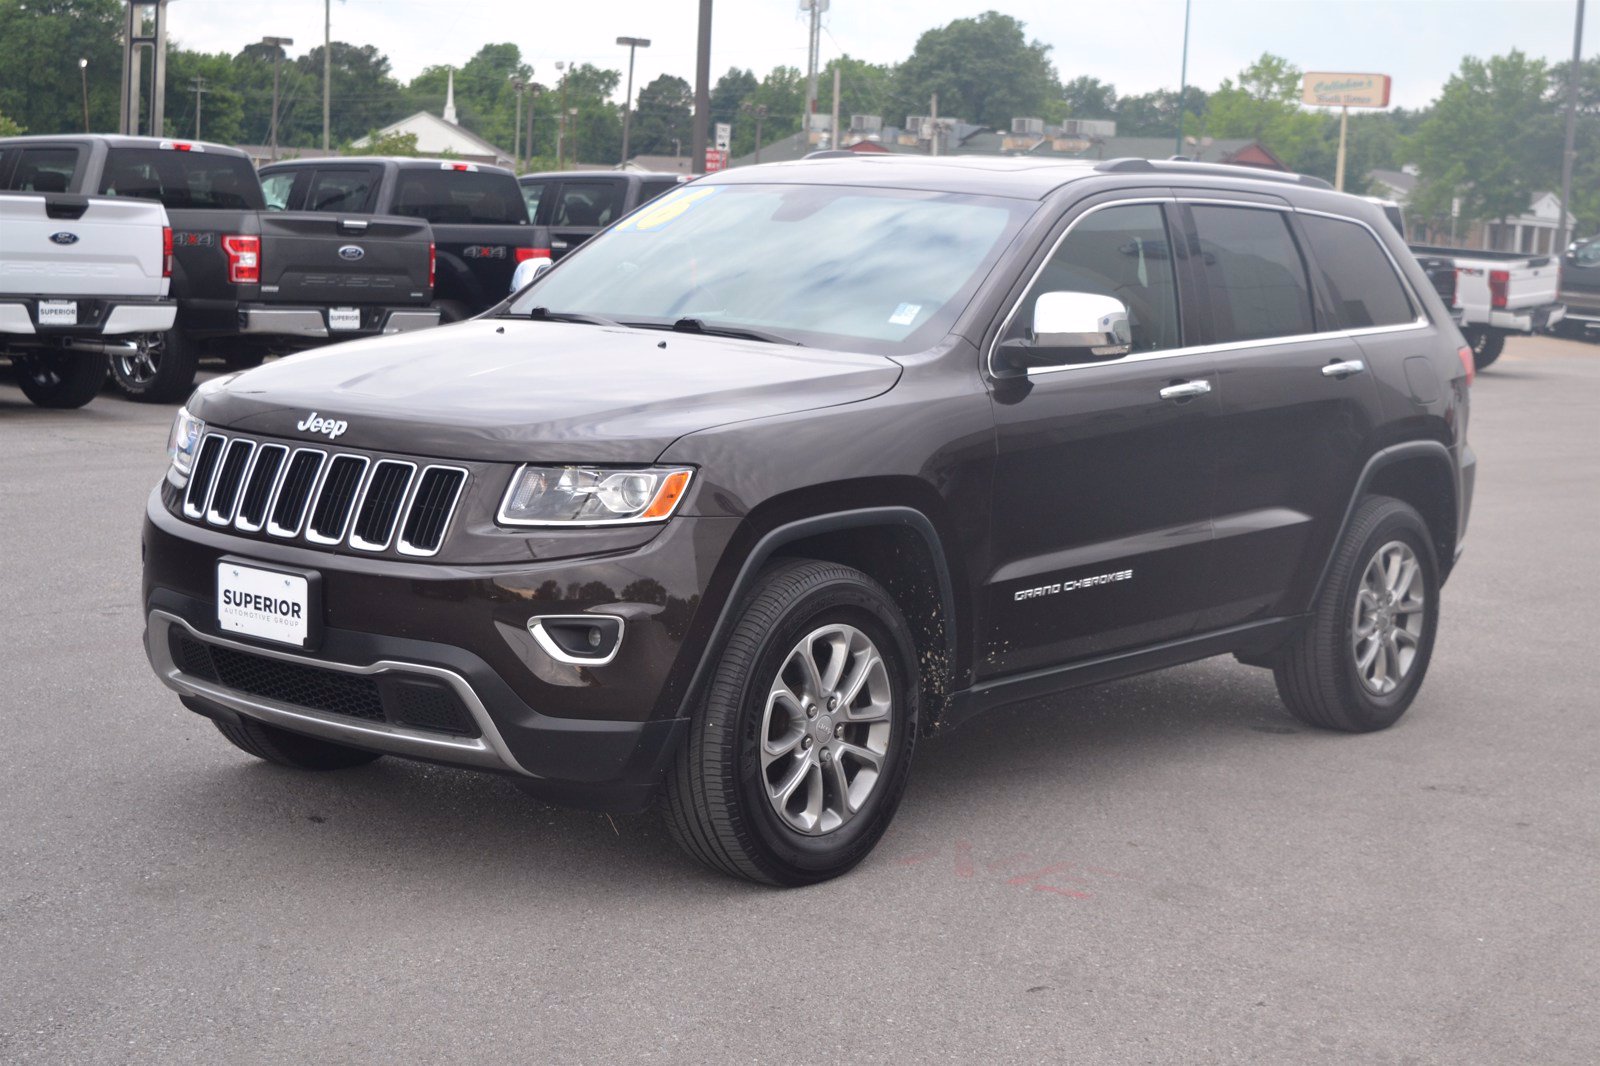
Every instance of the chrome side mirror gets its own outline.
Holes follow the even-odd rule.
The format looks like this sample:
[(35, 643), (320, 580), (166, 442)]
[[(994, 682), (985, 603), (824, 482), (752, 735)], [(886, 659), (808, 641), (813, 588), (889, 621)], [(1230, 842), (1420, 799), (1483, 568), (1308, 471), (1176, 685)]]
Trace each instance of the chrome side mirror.
[(515, 267), (510, 286), (510, 292), (515, 293), (530, 284), (553, 265), (551, 259), (547, 257), (539, 257), (522, 261)]
[(1068, 291), (1042, 293), (1036, 300), (1030, 336), (1003, 342), (999, 349), (1007, 364), (1015, 369), (1112, 359), (1127, 355), (1131, 349), (1131, 332), (1127, 308), (1116, 298), (1100, 294)]

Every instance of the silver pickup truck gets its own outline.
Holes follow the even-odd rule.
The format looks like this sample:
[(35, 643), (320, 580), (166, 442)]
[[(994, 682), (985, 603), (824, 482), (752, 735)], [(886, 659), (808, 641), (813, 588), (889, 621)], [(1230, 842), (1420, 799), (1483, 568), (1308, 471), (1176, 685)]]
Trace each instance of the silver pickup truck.
[(172, 234), (163, 205), (152, 201), (32, 192), (0, 194), (0, 354), (10, 356), (22, 391), (38, 406), (78, 407), (90, 402), (106, 379), (109, 354), (133, 347), (138, 340), (172, 328), (177, 307), (169, 297), (172, 261)]

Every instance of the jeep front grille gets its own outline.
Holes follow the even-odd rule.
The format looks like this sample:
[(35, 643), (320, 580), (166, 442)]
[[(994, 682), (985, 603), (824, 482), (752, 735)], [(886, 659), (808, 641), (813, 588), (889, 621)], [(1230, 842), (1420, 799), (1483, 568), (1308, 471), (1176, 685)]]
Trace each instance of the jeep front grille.
[(285, 540), (299, 539), (321, 547), (347, 544), (360, 552), (382, 552), (393, 546), (402, 555), (424, 557), (438, 553), (467, 481), (467, 471), (458, 467), (414, 463), (309, 447), (295, 448), (212, 432), (202, 442), (181, 504), (184, 515), (194, 521)]

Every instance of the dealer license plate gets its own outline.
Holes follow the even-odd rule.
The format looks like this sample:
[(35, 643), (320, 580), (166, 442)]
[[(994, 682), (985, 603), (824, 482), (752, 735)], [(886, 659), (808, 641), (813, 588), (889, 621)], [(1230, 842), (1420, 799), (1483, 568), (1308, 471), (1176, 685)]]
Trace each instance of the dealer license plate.
[(338, 330), (342, 331), (357, 330), (361, 328), (361, 317), (359, 308), (336, 308), (328, 309), (328, 321), (330, 330)]
[(256, 568), (225, 560), (217, 564), (217, 613), (220, 630), (262, 639), (304, 647), (309, 637), (310, 599), (310, 583), (306, 576)]
[(56, 300), (45, 300), (38, 303), (38, 324), (42, 326), (75, 326), (78, 322), (78, 306), (76, 301)]

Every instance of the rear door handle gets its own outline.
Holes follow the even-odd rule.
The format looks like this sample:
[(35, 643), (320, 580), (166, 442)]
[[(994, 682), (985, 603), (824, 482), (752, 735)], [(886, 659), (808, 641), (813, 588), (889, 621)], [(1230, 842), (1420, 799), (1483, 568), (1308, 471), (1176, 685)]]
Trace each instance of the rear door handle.
[(1173, 384), (1161, 389), (1159, 395), (1164, 400), (1179, 400), (1207, 394), (1212, 390), (1209, 381), (1199, 380)]
[(1321, 372), (1325, 377), (1338, 378), (1363, 372), (1366, 368), (1364, 362), (1360, 360), (1348, 360), (1329, 364), (1321, 367)]

